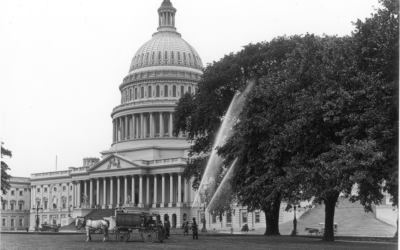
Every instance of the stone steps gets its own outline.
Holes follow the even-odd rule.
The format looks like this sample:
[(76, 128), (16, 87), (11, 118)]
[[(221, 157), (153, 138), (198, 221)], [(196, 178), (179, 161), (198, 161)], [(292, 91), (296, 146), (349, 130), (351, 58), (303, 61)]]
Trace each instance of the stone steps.
[[(352, 203), (347, 200), (349, 199), (340, 198), (338, 207), (335, 210), (335, 217), (334, 221), (338, 224), (338, 231), (337, 235), (367, 236), (392, 236), (396, 233), (396, 228), (391, 226), (376, 219), (373, 212), (366, 213), (362, 205), (358, 202)], [(321, 228), (320, 223), (324, 223), (325, 217), (325, 208), (324, 204), (321, 204), (312, 209), (309, 210), (300, 217), (297, 222), (297, 230), (300, 235), (307, 235), (308, 233), (304, 228)], [(280, 224), (280, 232), (284, 235), (290, 235), (293, 229), (293, 220)]]

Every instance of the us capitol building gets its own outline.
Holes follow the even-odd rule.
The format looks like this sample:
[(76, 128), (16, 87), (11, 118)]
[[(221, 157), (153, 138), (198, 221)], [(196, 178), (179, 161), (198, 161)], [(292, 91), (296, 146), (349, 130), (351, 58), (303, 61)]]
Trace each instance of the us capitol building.
[[(158, 10), (158, 28), (151, 40), (142, 45), (133, 57), (128, 74), (119, 86), (121, 94), (121, 104), (112, 109), (112, 144), (110, 149), (101, 152), (101, 160), (96, 158), (84, 158), (82, 167), (71, 167), (67, 170), (31, 174), (31, 178), (12, 178), (10, 182), (13, 188), (3, 195), (2, 212), (2, 229), (22, 229), (28, 227), (33, 230), (38, 214), (40, 223), (68, 225), (78, 216), (84, 216), (100, 210), (108, 216), (112, 215), (117, 207), (123, 206), (128, 210), (158, 212), (162, 216), (168, 213), (173, 227), (180, 227), (184, 218), (196, 217), (200, 223), (204, 207), (200, 200), (194, 200), (195, 192), (182, 176), (184, 170), (190, 145), (186, 140), (185, 134), (181, 133), (178, 138), (172, 136), (173, 112), (180, 97), (187, 93), (195, 93), (197, 84), (201, 77), (203, 65), (200, 56), (190, 44), (181, 38), (181, 34), (177, 32), (175, 15), (177, 11), (169, 0), (164, 0)], [(221, 223), (216, 215), (205, 213), (207, 228), (221, 228), (240, 227), (244, 224), (248, 224), (250, 228), (266, 227), (264, 213), (260, 211), (250, 212), (244, 207), (233, 205), (231, 212), (225, 212)], [(38, 207), (44, 209), (37, 212)]]

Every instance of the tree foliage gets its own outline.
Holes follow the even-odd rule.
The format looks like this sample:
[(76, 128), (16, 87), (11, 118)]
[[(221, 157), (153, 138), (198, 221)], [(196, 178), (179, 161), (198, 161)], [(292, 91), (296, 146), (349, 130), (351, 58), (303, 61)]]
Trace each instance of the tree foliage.
[(3, 143), (2, 141), (1, 150), (1, 159), (2, 157), (1, 164), (1, 190), (5, 195), (10, 188), (11, 187), (8, 181), (11, 177), (7, 172), (7, 171), (11, 169), (8, 166), (3, 160), (3, 156), (13, 157), (12, 156), (12, 152), (9, 150), (3, 147)]
[[(382, 192), (386, 191), (393, 196), (394, 205), (398, 204), (398, 67), (399, 62), (398, 39), (398, 1), (384, 0), (382, 9), (364, 21), (356, 21), (353, 35), (346, 37), (326, 36), (320, 37), (309, 34), (302, 36), (280, 37), (268, 42), (248, 45), (240, 52), (226, 56), (205, 69), (203, 78), (199, 83), (196, 95), (187, 95), (179, 102), (175, 116), (174, 133), (184, 130), (189, 133), (189, 140), (195, 142), (190, 150), (191, 159), (185, 172), (186, 178), (195, 177), (194, 187), (198, 187), (208, 159), (216, 132), (235, 93), (243, 91), (248, 81), (253, 77), (257, 84), (248, 95), (242, 112), (238, 116), (238, 122), (232, 127), (233, 133), (224, 146), (218, 148), (218, 153), (224, 158), (225, 168), (237, 157), (239, 166), (230, 182), (235, 199), (250, 210), (263, 209), (267, 217), (267, 234), (279, 234), (278, 221), (281, 200), (292, 202), (314, 198), (314, 202), (325, 202), (325, 241), (332, 241), (334, 214), (339, 195), (349, 196), (351, 201), (360, 201), (368, 212), (374, 204), (379, 204), (383, 197)], [(226, 209), (229, 202), (225, 199), (220, 209)], [(358, 187), (357, 195), (351, 192), (355, 183)], [(221, 178), (212, 184), (218, 186)]]

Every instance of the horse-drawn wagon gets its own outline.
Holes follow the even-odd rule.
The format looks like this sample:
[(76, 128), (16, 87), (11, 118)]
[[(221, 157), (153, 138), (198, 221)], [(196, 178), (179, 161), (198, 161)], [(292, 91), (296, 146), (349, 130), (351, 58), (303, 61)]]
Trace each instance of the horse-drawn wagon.
[(114, 230), (116, 237), (117, 241), (125, 242), (129, 240), (130, 237), (130, 233), (137, 229), (143, 240), (148, 243), (152, 243), (156, 241), (163, 242), (164, 238), (164, 230), (159, 214), (153, 213), (138, 213), (120, 212), (116, 212), (116, 224)]

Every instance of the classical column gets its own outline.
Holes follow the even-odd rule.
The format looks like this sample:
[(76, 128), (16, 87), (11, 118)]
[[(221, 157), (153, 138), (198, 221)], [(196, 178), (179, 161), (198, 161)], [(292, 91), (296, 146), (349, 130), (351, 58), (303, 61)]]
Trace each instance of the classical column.
[(145, 138), (144, 131), (144, 120), (143, 118), (144, 116), (142, 112), (140, 115), (140, 124), (141, 124), (140, 126), (140, 130), (141, 138)]
[(120, 176), (117, 176), (117, 204), (115, 205), (119, 206), (120, 200)]
[(77, 200), (77, 204), (80, 209), (81, 205), (81, 201), (82, 193), (81, 195), (82, 191), (81, 193), (82, 187), (82, 182), (80, 181), (78, 181), (78, 191)]
[(58, 208), (62, 209), (62, 199), (61, 201), (62, 197), (61, 195), (62, 189), (62, 184), (59, 184), (58, 187)]
[(184, 180), (184, 203), (190, 203), (189, 198), (190, 191), (190, 187), (189, 183), (186, 182), (186, 180)]
[(125, 139), (127, 140), (129, 137), (129, 132), (128, 134), (129, 129), (128, 122), (128, 116), (125, 116), (124, 120), (125, 118)]
[(150, 175), (146, 175), (146, 204), (150, 205), (148, 204), (152, 203), (150, 201)]
[(143, 187), (142, 189), (143, 181), (143, 176), (141, 173), (139, 176), (139, 203), (138, 207), (143, 207)]
[(162, 112), (158, 113), (160, 114), (160, 137), (163, 137), (164, 132), (164, 128), (163, 124), (164, 125), (163, 117), (162, 113), (163, 114)]
[(169, 198), (169, 202), (168, 206), (171, 207), (172, 207), (173, 201), (173, 175), (172, 173), (168, 174), (170, 175), (170, 184), (169, 195), (170, 193)]
[(115, 142), (115, 123), (113, 119), (112, 124), (112, 134), (113, 132), (112, 137), (112, 142)]
[(131, 191), (131, 196), (132, 204), (135, 204), (135, 178), (133, 174), (132, 176), (132, 181), (131, 186), (132, 184)]
[(93, 180), (91, 177), (90, 182), (90, 189), (89, 194), (90, 204), (90, 208), (92, 208), (93, 202), (93, 192), (94, 194), (93, 185)]
[(139, 117), (136, 117), (135, 122), (136, 136), (136, 138), (140, 138), (139, 131)]
[(143, 130), (144, 137), (142, 138), (147, 138), (148, 131), (147, 130), (147, 124), (148, 126), (147, 121), (147, 115), (145, 115), (143, 114), (144, 121), (143, 122), (143, 127), (144, 125)]
[(70, 183), (66, 183), (67, 193), (66, 208), (68, 209), (70, 205), (70, 198), (69, 200), (70, 192)]
[[(96, 189), (96, 206), (101, 206), (100, 205), (100, 182), (99, 178), (97, 178)], [(96, 207), (98, 208), (100, 207)]]
[(165, 175), (164, 173), (160, 175), (162, 175), (162, 195), (161, 193), (162, 197), (162, 201), (160, 205), (160, 207), (164, 207), (165, 205)]
[(110, 197), (109, 208), (112, 208), (114, 204), (113, 193), (114, 188), (113, 183), (113, 178), (111, 175), (110, 180)]
[(128, 194), (128, 189), (127, 188), (128, 186), (127, 177), (125, 174), (124, 179), (124, 188), (125, 202), (126, 205), (127, 201), (126, 199)]
[(123, 117), (120, 117), (121, 129), (121, 141), (125, 140), (125, 126)]
[(173, 129), (172, 130), (173, 123), (172, 118), (173, 120), (173, 112), (170, 112), (169, 127), (169, 137), (173, 137), (172, 133)]
[(88, 181), (84, 180), (84, 195), (87, 196), (87, 182)]
[(178, 174), (178, 194), (177, 205), (178, 207), (182, 206), (182, 202), (181, 187), (181, 177), (182, 173), (180, 171)]
[(153, 203), (152, 207), (156, 207), (157, 205), (157, 176), (156, 174), (152, 175), (154, 176), (154, 189), (153, 194), (154, 192), (153, 199)]
[(154, 120), (153, 113), (151, 112), (149, 113), (150, 117), (150, 137), (153, 138), (154, 136)]
[(107, 190), (106, 186), (107, 188), (106, 183), (106, 177), (104, 177), (103, 180), (103, 208), (105, 209), (107, 204), (106, 199), (106, 191)]
[(33, 207), (37, 207), (35, 205), (35, 199), (34, 194), (35, 192), (33, 191), (36, 191), (34, 186), (31, 186), (31, 205), (32, 209)]
[(131, 116), (131, 139), (135, 139), (135, 119), (133, 113)]

